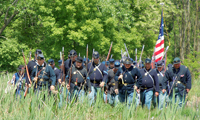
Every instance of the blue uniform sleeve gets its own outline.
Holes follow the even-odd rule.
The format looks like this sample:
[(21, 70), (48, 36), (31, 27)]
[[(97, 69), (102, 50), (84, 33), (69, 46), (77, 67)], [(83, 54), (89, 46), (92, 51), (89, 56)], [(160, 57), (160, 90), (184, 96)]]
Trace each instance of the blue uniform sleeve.
[(165, 73), (162, 83), (162, 89), (166, 89), (167, 87), (168, 82), (170, 78), (169, 71), (168, 69)]
[(65, 79), (66, 79), (67, 83), (69, 83), (69, 81), (70, 71), (68, 71), (67, 75)]
[(156, 73), (156, 70), (153, 75), (154, 80), (155, 90), (157, 92), (159, 92), (159, 84), (158, 77)]
[(187, 69), (186, 74), (186, 89), (191, 89), (191, 75), (189, 69)]
[(51, 85), (55, 86), (56, 80), (56, 76), (53, 69), (51, 69), (53, 68), (49, 66), (48, 69), (49, 67), (49, 74), (50, 76), (49, 77), (52, 82)]
[(31, 73), (30, 79), (31, 79), (32, 82), (35, 76), (36, 78), (36, 68), (34, 68)]
[(138, 89), (142, 86), (142, 76), (139, 70), (136, 68), (136, 71), (137, 81), (136, 85)]
[(121, 68), (119, 68), (115, 75), (114, 79), (116, 80), (114, 81), (118, 81), (118, 78), (121, 73)]
[(103, 76), (103, 80), (106, 84), (107, 78), (108, 80), (108, 75), (106, 66), (104, 64), (103, 67), (103, 71), (102, 72)]

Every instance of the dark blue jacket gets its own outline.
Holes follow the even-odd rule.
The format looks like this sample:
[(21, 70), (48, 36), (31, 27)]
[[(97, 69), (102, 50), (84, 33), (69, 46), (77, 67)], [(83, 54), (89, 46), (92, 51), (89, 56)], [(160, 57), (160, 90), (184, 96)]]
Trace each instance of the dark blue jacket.
[[(141, 91), (146, 90), (147, 91), (154, 90), (155, 87), (155, 91), (158, 92), (159, 92), (159, 83), (156, 70), (155, 69), (151, 69), (151, 67), (148, 71), (144, 68), (139, 70), (141, 71), (140, 72), (142, 76), (142, 82)], [(149, 72), (149, 74), (146, 73)], [(151, 74), (151, 78), (150, 76)]]
[(56, 84), (60, 84), (58, 83), (58, 79), (62, 79), (60, 77), (61, 73), (60, 75), (60, 70), (58, 68), (54, 67), (53, 69), (56, 76)]
[[(34, 66), (34, 68), (31, 74), (31, 78), (32, 82), (35, 76), (36, 78), (36, 73), (38, 74), (38, 78), (37, 85), (38, 86), (42, 87), (43, 86), (50, 88), (51, 85), (55, 86), (56, 80), (56, 76), (51, 66), (49, 66), (45, 64), (43, 66), (39, 66), (39, 65)], [(41, 71), (40, 73), (38, 72)]]
[[(90, 79), (92, 87), (93, 86), (99, 86), (100, 82), (104, 81), (106, 83), (107, 78), (108, 80), (108, 75), (106, 66), (105, 65), (100, 63), (97, 65), (94, 64), (94, 61), (93, 63), (89, 63), (88, 66), (87, 70), (89, 75), (88, 75)], [(95, 81), (96, 83), (93, 82)]]
[(155, 69), (157, 73), (159, 84), (159, 89), (161, 92), (162, 88), (163, 78), (164, 78), (165, 72), (164, 70), (160, 71), (157, 70), (159, 69)]
[(176, 80), (181, 82), (182, 83), (177, 86), (179, 90), (180, 93), (182, 94), (185, 89), (191, 89), (191, 75), (189, 70), (186, 66), (182, 65), (181, 65), (179, 69), (176, 70), (174, 67), (170, 67), (166, 70), (165, 75), (163, 81), (163, 85), (162, 85), (163, 87), (161, 88), (166, 89), (169, 82), (170, 87), (172, 87), (173, 82), (173, 78), (176, 78)]
[[(71, 66), (71, 59), (67, 59), (64, 63), (65, 69), (65, 75), (66, 77)], [(73, 66), (75, 66), (75, 62), (73, 62)]]
[[(136, 81), (136, 84), (137, 88), (141, 88), (140, 87), (142, 84), (142, 78), (140, 73), (138, 69), (139, 68), (137, 68), (133, 66), (132, 66), (128, 69), (125, 68), (125, 66), (121, 66), (123, 67), (120, 67), (115, 75), (115, 81), (118, 81), (119, 86), (117, 87), (117, 83), (116, 85), (116, 89), (117, 88), (119, 88), (119, 92), (123, 94), (127, 91), (128, 94), (132, 93), (133, 91), (134, 93), (134, 85)], [(122, 74), (123, 76), (123, 80), (125, 84), (129, 84), (126, 86), (122, 84), (123, 83), (122, 80), (118, 80), (118, 77)], [(137, 83), (136, 80), (136, 75), (137, 77)]]

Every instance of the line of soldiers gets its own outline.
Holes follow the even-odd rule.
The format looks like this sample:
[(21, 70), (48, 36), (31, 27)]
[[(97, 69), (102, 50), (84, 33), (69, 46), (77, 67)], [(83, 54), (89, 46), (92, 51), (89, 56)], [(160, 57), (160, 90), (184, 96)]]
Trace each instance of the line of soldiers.
[[(191, 77), (189, 69), (185, 66), (181, 65), (181, 61), (179, 58), (175, 58), (172, 65), (167, 67), (166, 72), (163, 67), (164, 65), (163, 61), (158, 61), (155, 69), (152, 69), (151, 64), (151, 59), (146, 59), (144, 65), (140, 65), (137, 68), (137, 62), (130, 58), (126, 57), (120, 61), (118, 60), (110, 59), (109, 62), (100, 62), (99, 54), (96, 50), (93, 53), (91, 62), (86, 66), (84, 65), (90, 60), (83, 59), (82, 57), (78, 56), (75, 50), (71, 50), (69, 57), (64, 63), (64, 68), (61, 68), (62, 60), (58, 61), (60, 69), (55, 67), (55, 63), (53, 59), (48, 60), (47, 64), (41, 50), (37, 49), (35, 53), (35, 60), (30, 61), (28, 64), (28, 72), (33, 83), (31, 85), (26, 74), (23, 75), (26, 77), (26, 83), (28, 87), (34, 86), (34, 92), (39, 92), (45, 89), (49, 91), (49, 93), (57, 93), (56, 90), (60, 88), (65, 89), (61, 86), (66, 86), (66, 95), (68, 100), (70, 101), (74, 98), (82, 103), (85, 97), (87, 97), (90, 105), (96, 102), (95, 101), (98, 94), (105, 102), (110, 104), (114, 106), (120, 103), (127, 103), (129, 108), (133, 103), (137, 107), (141, 103), (143, 107), (146, 106), (149, 110), (151, 107), (151, 102), (160, 109), (166, 106), (166, 101), (168, 102), (172, 101), (172, 96), (175, 95), (175, 100), (181, 107), (185, 102), (185, 98), (187, 94), (191, 88)], [(19, 73), (14, 75), (13, 80), (15, 84), (21, 77), (17, 76), (22, 74), (21, 70), (22, 65), (19, 69)], [(62, 81), (64, 77), (67, 81)], [(65, 69), (65, 73), (63, 73), (63, 69)], [(63, 94), (61, 94), (62, 99)]]

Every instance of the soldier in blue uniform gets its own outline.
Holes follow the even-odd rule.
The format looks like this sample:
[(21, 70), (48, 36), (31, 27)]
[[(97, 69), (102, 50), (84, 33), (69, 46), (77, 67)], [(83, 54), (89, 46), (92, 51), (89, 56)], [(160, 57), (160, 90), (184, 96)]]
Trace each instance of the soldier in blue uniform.
[(18, 72), (14, 74), (12, 79), (11, 84), (12, 84), (15, 86), (15, 90), (16, 92), (15, 93), (17, 98), (19, 96), (21, 99), (21, 95), (24, 93), (26, 85), (25, 87), (25, 80), (26, 76), (25, 69), (24, 65), (20, 65), (18, 68)]
[(35, 92), (40, 92), (43, 88), (44, 90), (46, 89), (50, 91), (50, 89), (53, 93), (55, 91), (56, 77), (56, 76), (51, 66), (49, 66), (44, 62), (44, 58), (43, 54), (38, 54), (37, 59), (37, 65), (35, 65), (33, 70), (31, 74), (31, 80), (33, 81), (34, 89)]
[(92, 86), (91, 89), (91, 93), (89, 94), (90, 104), (90, 106), (93, 102), (94, 103), (95, 98), (98, 92), (99, 93), (101, 97), (102, 96), (101, 89), (104, 88), (105, 83), (108, 77), (107, 69), (105, 65), (100, 63), (99, 60), (99, 53), (96, 51), (94, 51), (93, 54), (93, 62), (88, 64), (88, 66), (87, 70), (89, 75), (88, 75), (90, 79), (91, 85)]
[(159, 84), (156, 70), (151, 68), (151, 59), (148, 59), (148, 57), (145, 61), (145, 68), (141, 69), (140, 72), (142, 76), (142, 85), (140, 89), (141, 90), (140, 92), (142, 105), (143, 107), (145, 104), (150, 111), (151, 103), (153, 96), (154, 90), (156, 98), (159, 94)]
[(181, 108), (183, 104), (184, 106), (185, 100), (185, 98), (188, 92), (190, 91), (191, 87), (191, 75), (189, 70), (186, 66), (182, 65), (180, 59), (178, 57), (174, 59), (173, 63), (173, 67), (169, 67), (166, 71), (164, 76), (162, 88), (163, 88), (163, 93), (165, 93), (167, 88), (167, 86), (168, 82), (170, 86), (169, 91), (169, 97), (170, 101), (172, 100), (173, 92), (174, 89), (175, 97), (175, 102), (179, 102), (178, 103)]
[[(68, 59), (64, 62), (65, 68), (65, 74), (66, 76), (71, 66), (71, 63), (73, 64), (72, 65), (73, 67), (76, 61), (77, 56), (77, 52), (75, 50), (71, 50), (69, 55), (70, 57), (70, 59)], [(71, 61), (72, 61), (72, 62), (71, 62)]]
[(72, 78), (71, 76), (70, 86), (69, 84), (67, 84), (67, 88), (69, 92), (70, 91), (68, 94), (69, 94), (69, 98), (73, 99), (73, 98), (77, 100), (78, 99), (82, 102), (83, 102), (85, 94), (86, 94), (86, 84), (89, 92), (90, 94), (91, 92), (91, 85), (89, 77), (87, 77), (87, 71), (85, 67), (83, 65), (83, 61), (82, 57), (78, 56), (76, 59), (75, 67), (74, 65), (72, 68), (72, 69), (71, 73), (68, 70), (68, 74), (66, 78), (68, 83), (69, 83), (69, 79), (70, 75), (71, 74)]
[[(139, 89), (142, 84), (142, 77), (139, 71), (136, 67), (131, 65), (132, 63), (131, 59), (130, 58), (126, 58), (123, 62), (124, 65), (118, 69), (117, 73), (115, 75), (115, 82), (116, 80), (115, 87), (115, 93), (118, 94), (118, 98), (121, 103), (122, 101), (122, 103), (127, 101), (129, 108), (133, 101), (134, 92), (137, 91), (137, 93), (135, 93), (136, 97), (135, 95), (136, 107), (137, 107), (139, 103), (139, 99), (137, 94), (139, 93)], [(137, 75), (137, 81), (136, 83), (135, 79)], [(135, 89), (134, 91), (134, 84), (136, 84), (136, 85)]]
[(105, 65), (108, 70), (109, 66), (109, 61), (106, 61), (105, 64)]
[(48, 63), (52, 68), (53, 69), (56, 76), (56, 84), (57, 88), (59, 85), (59, 81), (61, 81), (60, 75), (60, 71), (56, 66), (55, 68), (55, 63), (53, 59), (49, 59), (48, 62)]
[(159, 97), (156, 97), (154, 94), (154, 105), (155, 107), (157, 102), (158, 104), (158, 108), (161, 109), (163, 108), (163, 103), (165, 106), (164, 102), (167, 94), (166, 92), (164, 93), (162, 93), (162, 86), (163, 80), (165, 73), (164, 68), (163, 70), (164, 65), (162, 61), (158, 61), (157, 64), (157, 68), (155, 69), (157, 73), (159, 84)]
[(88, 64), (89, 62), (90, 61), (88, 57), (87, 61), (85, 57), (83, 60), (84, 66), (86, 66), (86, 60), (87, 62)]
[[(37, 49), (35, 53), (35, 55), (34, 60), (32, 60), (27, 64), (28, 70), (29, 75), (31, 75), (32, 71), (33, 70), (35, 65), (37, 65), (37, 56), (38, 54), (42, 54), (42, 51), (39, 49)], [(26, 81), (27, 85), (31, 86), (30, 85), (29, 80), (28, 81), (28, 76), (26, 76)]]
[(115, 60), (111, 58), (109, 61), (109, 65), (108, 70), (113, 69), (114, 68), (114, 64)]
[(112, 105), (114, 105), (115, 102), (113, 101), (117, 101), (118, 97), (119, 96), (116, 96), (114, 89), (115, 91), (115, 81), (114, 77), (120, 67), (120, 63), (119, 61), (115, 61), (114, 66), (114, 68), (109, 70), (108, 71), (108, 80), (106, 84), (106, 89), (104, 95), (104, 102), (108, 103), (107, 102)]

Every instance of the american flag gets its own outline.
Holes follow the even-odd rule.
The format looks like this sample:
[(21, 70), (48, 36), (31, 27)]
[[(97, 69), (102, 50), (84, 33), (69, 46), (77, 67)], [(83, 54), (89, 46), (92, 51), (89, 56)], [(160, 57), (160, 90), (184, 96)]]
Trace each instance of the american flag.
[(154, 55), (153, 55), (155, 58), (155, 62), (157, 62), (163, 58), (164, 54), (164, 27), (163, 16), (163, 12), (162, 10), (161, 17), (160, 31), (159, 34), (158, 39), (155, 46)]

